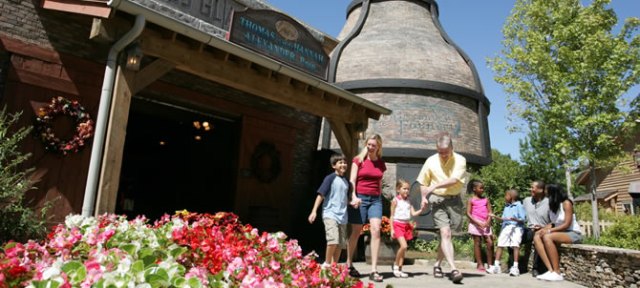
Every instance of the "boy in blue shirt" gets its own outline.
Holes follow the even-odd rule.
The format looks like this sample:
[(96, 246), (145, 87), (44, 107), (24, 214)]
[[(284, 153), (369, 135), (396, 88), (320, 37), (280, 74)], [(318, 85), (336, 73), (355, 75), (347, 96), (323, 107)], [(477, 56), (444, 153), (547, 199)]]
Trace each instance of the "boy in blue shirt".
[[(502, 217), (491, 216), (497, 219), (503, 221), (501, 231), (499, 235), (494, 265), (487, 270), (487, 273), (493, 274), (497, 274), (501, 273), (500, 263), (499, 260), (501, 257), (503, 247), (511, 247), (513, 250), (513, 255), (519, 255), (519, 247), (521, 243), (523, 229), (526, 213), (522, 204), (518, 201), (518, 192), (514, 189), (510, 189), (505, 192), (505, 204)], [(518, 262), (514, 261), (513, 265), (509, 270), (509, 274), (512, 276), (519, 276)]]
[(348, 221), (347, 216), (348, 195), (350, 190), (350, 183), (345, 176), (348, 165), (344, 155), (340, 154), (335, 154), (330, 157), (331, 165), (335, 172), (326, 176), (318, 190), (318, 195), (315, 200), (313, 208), (308, 218), (309, 223), (313, 223), (316, 218), (316, 211), (322, 202), (322, 216), (325, 229), (327, 244), (325, 258), (322, 268), (326, 268), (333, 263), (337, 263), (340, 257), (341, 249), (346, 248), (347, 238), (346, 229)]

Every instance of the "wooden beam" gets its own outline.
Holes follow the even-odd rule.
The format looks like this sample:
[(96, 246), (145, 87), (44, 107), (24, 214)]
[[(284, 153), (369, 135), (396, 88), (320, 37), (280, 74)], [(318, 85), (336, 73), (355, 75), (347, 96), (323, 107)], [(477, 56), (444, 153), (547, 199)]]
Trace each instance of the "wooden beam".
[(94, 40), (98, 42), (105, 43), (109, 43), (114, 41), (113, 35), (110, 35), (111, 29), (107, 28), (105, 24), (105, 20), (98, 18), (93, 18), (90, 34), (89, 39)]
[(175, 68), (175, 64), (172, 63), (163, 59), (158, 59), (143, 68), (140, 72), (136, 73), (134, 82), (135, 84), (131, 94), (136, 94), (152, 83), (166, 74)]
[(132, 94), (132, 85), (134, 78), (133, 72), (125, 71), (119, 66), (116, 73), (116, 80), (113, 95), (113, 99), (110, 111), (109, 121), (101, 171), (96, 208), (96, 215), (115, 212), (117, 195), (118, 191), (125, 139)]
[(353, 128), (350, 124), (329, 119), (330, 126), (340, 146), (343, 153), (347, 159), (352, 159), (357, 153), (358, 145), (357, 136)]
[(164, 39), (155, 31), (146, 29), (140, 37), (140, 45), (146, 55), (165, 59), (176, 64), (176, 68), (191, 74), (258, 96), (320, 116), (338, 120), (347, 123), (353, 123), (355, 118), (350, 108), (341, 106), (324, 101), (318, 97), (300, 97), (305, 93), (303, 89), (296, 88), (289, 84), (269, 80), (268, 76), (257, 73), (247, 73), (246, 65), (240, 64), (234, 64), (234, 60), (225, 61), (217, 59), (206, 53), (198, 53), (187, 44)]

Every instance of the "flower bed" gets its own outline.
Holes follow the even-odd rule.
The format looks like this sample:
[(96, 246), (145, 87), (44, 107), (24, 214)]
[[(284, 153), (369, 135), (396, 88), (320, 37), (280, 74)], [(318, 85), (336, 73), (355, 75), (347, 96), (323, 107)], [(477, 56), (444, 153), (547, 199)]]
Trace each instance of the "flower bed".
[(212, 287), (362, 287), (363, 283), (357, 279), (349, 277), (347, 269), (340, 265), (323, 270), (314, 259), (314, 255), (303, 256), (296, 240), (287, 240), (284, 233), (260, 233), (249, 225), (242, 225), (237, 216), (231, 213), (220, 212), (214, 215), (190, 213), (185, 211), (170, 217), (166, 215), (151, 226), (143, 216), (129, 221), (124, 216), (106, 215), (96, 218), (85, 218), (76, 215), (67, 217), (65, 224), (56, 226), (44, 242), (6, 243), (0, 254), (0, 287)]
[[(385, 216), (384, 215), (381, 219), (381, 223), (380, 232), (381, 238), (385, 241), (389, 241), (393, 240), (392, 237), (391, 232), (392, 224), (389, 218)], [(361, 234), (370, 237), (371, 233), (370, 229), (370, 225), (371, 224), (367, 223), (363, 225)]]

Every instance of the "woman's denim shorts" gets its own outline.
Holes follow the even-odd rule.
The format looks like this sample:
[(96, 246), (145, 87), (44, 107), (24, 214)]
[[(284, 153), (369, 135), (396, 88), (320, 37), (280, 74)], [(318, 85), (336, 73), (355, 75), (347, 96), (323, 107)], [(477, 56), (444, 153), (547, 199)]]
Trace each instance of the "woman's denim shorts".
[(376, 196), (365, 195), (361, 194), (357, 194), (357, 197), (361, 199), (361, 203), (358, 208), (354, 208), (351, 206), (348, 207), (348, 213), (349, 223), (354, 224), (363, 224), (367, 223), (371, 219), (382, 219), (382, 200), (380, 195)]

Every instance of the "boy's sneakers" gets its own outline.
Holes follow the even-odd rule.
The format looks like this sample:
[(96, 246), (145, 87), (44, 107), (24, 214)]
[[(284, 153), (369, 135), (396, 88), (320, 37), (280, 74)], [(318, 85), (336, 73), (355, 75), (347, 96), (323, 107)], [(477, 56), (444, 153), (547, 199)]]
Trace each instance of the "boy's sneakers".
[(500, 266), (496, 265), (492, 265), (494, 266), (489, 266), (487, 270), (485, 271), (489, 274), (500, 274), (501, 272)]
[(515, 266), (514, 266), (510, 268), (509, 273), (510, 276), (518, 276), (520, 275), (519, 268)]
[(540, 280), (553, 281), (563, 281), (564, 279), (562, 275), (554, 272), (549, 271), (541, 275), (538, 275), (536, 278)]

